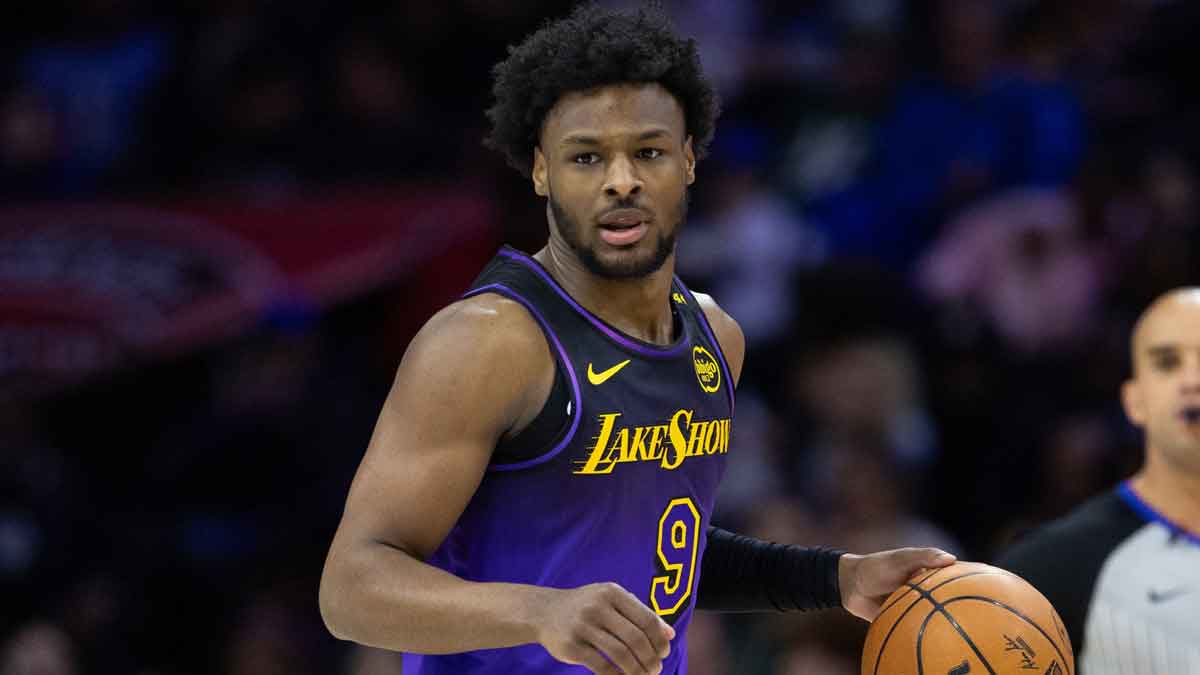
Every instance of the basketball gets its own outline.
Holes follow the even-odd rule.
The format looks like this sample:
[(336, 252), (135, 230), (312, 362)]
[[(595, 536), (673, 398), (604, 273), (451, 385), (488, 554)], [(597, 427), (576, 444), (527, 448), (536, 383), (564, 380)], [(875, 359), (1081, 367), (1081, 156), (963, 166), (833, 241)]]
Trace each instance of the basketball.
[(1030, 584), (1006, 570), (981, 563), (959, 562), (943, 569), (922, 571), (888, 598), (869, 630), (864, 646), (861, 675), (958, 675), (990, 673), (997, 675), (1075, 675), (1072, 647), (1060, 617), (1046, 598)]

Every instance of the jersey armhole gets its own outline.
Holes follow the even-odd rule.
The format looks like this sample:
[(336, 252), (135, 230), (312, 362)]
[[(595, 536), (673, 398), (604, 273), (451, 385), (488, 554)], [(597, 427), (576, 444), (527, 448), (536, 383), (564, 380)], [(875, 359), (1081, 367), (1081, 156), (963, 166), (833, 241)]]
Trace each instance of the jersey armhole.
[(577, 432), (581, 417), (581, 391), (577, 376), (561, 342), (544, 317), (529, 300), (516, 291), (501, 283), (493, 283), (469, 291), (462, 298), (467, 298), (486, 293), (494, 293), (508, 298), (523, 306), (537, 322), (552, 351), (556, 369), (555, 382), (543, 408), (528, 426), (507, 442), (497, 443), (497, 449), (508, 446), (515, 440), (520, 438), (547, 414), (546, 407), (555, 401), (555, 388), (559, 387), (560, 374), (564, 371), (570, 392), (566, 413), (570, 423), (561, 425), (556, 436), (557, 441), (543, 452), (532, 457), (511, 461), (498, 461), (495, 453), (487, 471), (507, 471), (523, 469), (541, 464), (554, 458), (565, 449)]
[(562, 363), (555, 357), (555, 373), (551, 389), (539, 412), (529, 423), (514, 435), (500, 440), (493, 453), (492, 462), (498, 465), (512, 464), (534, 458), (550, 450), (568, 429), (574, 406), (571, 397), (571, 391)]
[(725, 358), (723, 349), (713, 330), (703, 307), (693, 293), (683, 283), (676, 275), (673, 281), (675, 287), (682, 291), (689, 302), (693, 303), (698, 324), (703, 332), (715, 349), (717, 358), (724, 372), (725, 387), (729, 401), (731, 415), (735, 408), (735, 392), (732, 379), (733, 375)]

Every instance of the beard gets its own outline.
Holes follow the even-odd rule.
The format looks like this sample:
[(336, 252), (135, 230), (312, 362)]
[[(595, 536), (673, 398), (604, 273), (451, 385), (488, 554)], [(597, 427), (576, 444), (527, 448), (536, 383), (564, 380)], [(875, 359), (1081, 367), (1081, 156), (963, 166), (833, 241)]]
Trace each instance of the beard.
[[(549, 196), (549, 203), (560, 234), (563, 239), (590, 272), (602, 278), (614, 280), (634, 279), (644, 277), (660, 269), (675, 249), (678, 233), (686, 219), (689, 195), (686, 190), (678, 205), (679, 220), (671, 232), (659, 232), (653, 255), (646, 257), (625, 259), (617, 261), (603, 261), (597, 254), (595, 249), (584, 244), (582, 236), (583, 226), (573, 219), (553, 196)], [(618, 207), (633, 207), (632, 203), (618, 203)]]

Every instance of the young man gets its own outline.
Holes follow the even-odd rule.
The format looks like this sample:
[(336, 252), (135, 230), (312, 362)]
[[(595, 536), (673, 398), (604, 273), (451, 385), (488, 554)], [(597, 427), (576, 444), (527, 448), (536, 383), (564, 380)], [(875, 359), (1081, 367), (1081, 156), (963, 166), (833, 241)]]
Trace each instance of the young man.
[(947, 565), (953, 558), (934, 549), (906, 549), (865, 556), (757, 542), (709, 526), (714, 497), (728, 455), (734, 392), (745, 344), (739, 326), (707, 296), (692, 293), (673, 275), (676, 237), (683, 222), (695, 165), (711, 138), (718, 104), (701, 73), (694, 42), (680, 40), (654, 11), (628, 15), (587, 6), (530, 36), (497, 67), (490, 144), (533, 181), (534, 192), (547, 199), (548, 245), (531, 257), (505, 247), (462, 299), (434, 316), (411, 342), (353, 485), (327, 560), (319, 596), (328, 629), (339, 638), (406, 652), (405, 674), (528, 673), (686, 673), (685, 631), (694, 608), (786, 610), (841, 606), (868, 620), (877, 614), (880, 601), (920, 568)]
[(1200, 287), (1170, 291), (1152, 304), (1137, 321), (1132, 340), (1133, 376), (1123, 386), (1122, 399), (1128, 418), (1145, 432), (1145, 462), (1131, 479), (1025, 539), (997, 563), (1027, 579), (1052, 602), (1061, 615), (1075, 650), (1079, 671), (1085, 675), (1125, 673), (1200, 673), (1200, 394)]

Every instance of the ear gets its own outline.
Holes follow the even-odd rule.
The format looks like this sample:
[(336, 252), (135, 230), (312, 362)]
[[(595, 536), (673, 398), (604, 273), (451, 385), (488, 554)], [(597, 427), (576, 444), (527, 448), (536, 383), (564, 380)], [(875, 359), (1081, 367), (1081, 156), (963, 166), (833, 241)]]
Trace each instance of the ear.
[(535, 193), (540, 196), (545, 197), (549, 195), (548, 172), (548, 164), (540, 148), (535, 145), (533, 165), (531, 176), (533, 182)]
[(1136, 379), (1129, 379), (1124, 382), (1121, 389), (1123, 407), (1128, 418), (1135, 426), (1144, 427), (1147, 421), (1145, 403), (1142, 392)]
[(688, 136), (685, 141), (683, 147), (685, 162), (686, 182), (689, 186), (695, 182), (695, 171), (696, 159), (693, 147), (692, 137)]

